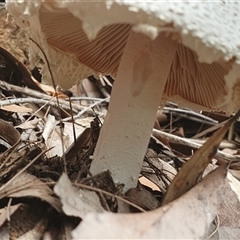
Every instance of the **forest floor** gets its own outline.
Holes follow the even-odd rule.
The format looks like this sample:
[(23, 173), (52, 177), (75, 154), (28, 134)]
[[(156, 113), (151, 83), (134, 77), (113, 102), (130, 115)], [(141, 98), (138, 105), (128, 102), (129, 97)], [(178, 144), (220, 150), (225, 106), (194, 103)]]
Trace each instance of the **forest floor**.
[[(121, 186), (115, 185), (108, 172), (91, 177), (89, 170), (93, 153), (107, 108), (113, 79), (106, 76), (100, 81), (92, 76), (84, 80), (85, 86), (89, 85), (98, 93), (90, 98), (87, 89), (83, 86), (87, 100), (80, 100), (70, 106), (67, 96), (61, 93), (60, 107), (52, 96), (54, 91), (47, 86), (34, 82), (28, 67), (30, 65), (28, 57), (28, 41), (23, 31), (11, 19), (4, 8), (0, 8), (0, 53), (0, 215), (0, 239), (77, 239), (89, 237), (96, 238), (157, 238), (160, 228), (162, 236), (170, 236), (175, 239), (179, 237), (178, 233), (190, 231), (192, 240), (201, 236), (202, 226), (211, 225), (205, 239), (238, 239), (240, 235), (240, 223), (239, 210), (240, 206), (239, 141), (240, 128), (239, 121), (232, 125), (229, 132), (227, 127), (222, 125), (230, 118), (221, 113), (195, 112), (188, 109), (181, 109), (173, 103), (169, 103), (157, 113), (156, 123), (154, 127), (141, 172), (138, 186), (125, 194), (121, 192)], [(194, 185), (191, 190), (166, 206), (162, 207), (166, 193), (174, 194), (178, 191), (185, 191), (184, 183)], [(218, 204), (216, 199), (220, 200), (220, 209), (215, 221), (209, 224), (212, 207)], [(176, 187), (171, 184), (176, 175), (181, 184)], [(104, 81), (111, 84), (102, 92), (103, 86), (99, 84)], [(195, 167), (183, 168), (184, 164), (189, 166), (194, 162), (200, 164)], [(106, 212), (125, 212), (129, 214), (106, 214)], [(228, 180), (224, 180), (229, 166), (232, 175), (228, 174)], [(219, 183), (224, 182), (222, 191), (218, 191)], [(219, 151), (213, 158), (212, 153), (216, 151), (219, 142)], [(195, 151), (207, 141), (205, 148)], [(204, 174), (203, 182), (199, 172)], [(213, 133), (218, 133), (217, 137), (213, 138)], [(77, 117), (73, 124), (72, 117)]]

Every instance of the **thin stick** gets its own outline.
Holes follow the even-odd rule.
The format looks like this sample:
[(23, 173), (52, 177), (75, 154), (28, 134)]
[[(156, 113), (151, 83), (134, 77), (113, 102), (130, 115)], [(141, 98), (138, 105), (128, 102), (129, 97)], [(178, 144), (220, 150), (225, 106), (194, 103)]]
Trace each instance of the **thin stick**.
[[(28, 38), (34, 43), (35, 43), (42, 53), (44, 57), (50, 74), (53, 87), (54, 87), (56, 100), (57, 100), (58, 110), (58, 112), (60, 120), (60, 125), (61, 139), (62, 151), (64, 152), (63, 130), (62, 127), (63, 126), (61, 118), (61, 112), (59, 99), (57, 95), (57, 86), (54, 79), (53, 74), (51, 70), (50, 64), (47, 57), (45, 53), (39, 44), (31, 38)], [(66, 174), (67, 172), (67, 164), (66, 159), (64, 154), (63, 156), (64, 170)]]
[(122, 197), (108, 192), (101, 189), (96, 188), (94, 187), (79, 183), (73, 183), (73, 185), (80, 187), (87, 190), (94, 191), (101, 193), (102, 193), (108, 196), (113, 197), (134, 207), (142, 212), (147, 212), (144, 209), (133, 203)]
[[(50, 105), (52, 107), (60, 107), (67, 110), (70, 110), (70, 107), (65, 105), (59, 104), (59, 105), (55, 102), (50, 101), (48, 100), (32, 98), (26, 97), (28, 98), (23, 98), (9, 99), (0, 101), (0, 107), (6, 106), (14, 104), (31, 103), (39, 104)], [(74, 113), (77, 113), (80, 112), (75, 109), (72, 109)]]
[[(202, 145), (194, 142), (190, 139), (179, 137), (175, 135), (157, 130), (158, 129), (153, 129), (152, 134), (156, 137), (158, 137), (159, 136), (164, 138), (170, 142), (175, 143), (176, 143), (188, 146), (195, 149), (199, 149)], [(239, 157), (234, 156), (223, 152), (218, 150), (215, 156), (216, 159), (219, 160), (232, 161), (234, 160), (239, 162)]]
[[(142, 212), (146, 212), (146, 210), (145, 210), (139, 206), (133, 203), (121, 196), (119, 196), (101, 189), (87, 185), (79, 183), (72, 183), (72, 185), (91, 191), (94, 191), (99, 193), (103, 193), (103, 194), (108, 196), (113, 197), (131, 206), (136, 208), (137, 209)], [(22, 190), (26, 188), (26, 185), (29, 189), (29, 187), (34, 186), (51, 185), (56, 185), (56, 182), (44, 182), (35, 184), (32, 185), (27, 183), (24, 186), (18, 187), (18, 190)]]
[(11, 216), (10, 209), (12, 201), (12, 198), (10, 198), (7, 205), (7, 210), (6, 208), (7, 212), (7, 219), (9, 223), (10, 221), (10, 214)]
[[(62, 120), (63, 122), (70, 121), (70, 120), (79, 118), (90, 109), (96, 106), (97, 105), (101, 104), (102, 102), (109, 101), (110, 98), (108, 97), (109, 98), (101, 99), (101, 100), (90, 105), (90, 106), (83, 110), (79, 112), (76, 116), (70, 117), (63, 119)], [(100, 116), (103, 115), (101, 112)]]
[(28, 168), (37, 160), (47, 152), (53, 148), (51, 148), (49, 149), (44, 151), (39, 154), (29, 163), (14, 176), (10, 179), (7, 183), (0, 187), (0, 193), (5, 188), (23, 172)]
[(198, 133), (191, 138), (195, 139), (199, 138), (207, 134), (208, 133), (212, 132), (218, 129), (227, 123), (228, 119), (220, 123), (218, 123), (218, 124), (211, 127), (199, 133)]
[[(30, 96), (39, 99), (43, 99), (49, 101), (53, 101), (51, 102), (57, 103), (56, 99), (51, 96), (47, 95), (48, 94), (41, 93), (37, 91), (23, 87), (16, 86), (5, 82), (0, 80), (0, 87), (8, 91), (10, 90), (12, 91), (19, 92), (28, 96)], [(84, 107), (78, 104), (72, 104), (73, 109), (74, 109), (79, 112), (80, 111), (84, 110), (86, 107)], [(60, 104), (66, 108), (70, 109), (69, 108), (69, 103), (64, 99), (59, 99)], [(86, 112), (91, 115), (95, 115), (91, 109)]]

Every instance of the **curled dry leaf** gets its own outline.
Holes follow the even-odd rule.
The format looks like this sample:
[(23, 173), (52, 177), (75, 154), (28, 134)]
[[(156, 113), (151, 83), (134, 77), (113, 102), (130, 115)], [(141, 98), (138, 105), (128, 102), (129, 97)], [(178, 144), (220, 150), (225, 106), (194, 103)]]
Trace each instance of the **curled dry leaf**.
[(95, 192), (79, 189), (74, 188), (71, 183), (69, 179), (65, 173), (63, 173), (63, 174), (54, 188), (54, 192), (58, 195), (62, 203), (62, 208), (65, 214), (78, 217), (83, 218), (89, 213), (92, 212), (96, 213), (100, 213), (105, 211), (101, 205), (101, 204), (98, 197)]
[[(34, 81), (32, 80), (31, 75), (27, 69), (22, 62), (17, 60), (12, 54), (5, 49), (1, 47), (0, 48), (0, 52), (1, 56), (4, 60), (5, 64), (7, 64), (11, 69), (11, 82), (14, 82), (15, 85), (21, 85), (23, 84), (30, 88), (35, 90), (42, 91)], [(12, 73), (16, 72), (15, 73), (15, 74)], [(13, 76), (16, 75), (15, 77)]]
[(129, 189), (125, 194), (126, 198), (133, 203), (141, 207), (146, 210), (152, 210), (156, 209), (159, 205), (159, 202), (154, 195), (144, 188), (144, 187), (140, 182), (136, 188)]
[[(0, 119), (0, 136), (3, 141), (8, 145), (12, 146), (16, 144), (20, 141), (20, 135), (19, 133), (12, 125), (5, 121)], [(1, 141), (2, 143), (0, 144), (3, 144), (3, 142)]]
[(200, 149), (198, 149), (187, 163), (185, 163), (174, 179), (169, 188), (165, 196), (163, 201), (163, 205), (168, 203), (174, 200), (179, 197), (185, 193), (194, 186), (195, 186), (199, 179), (202, 175), (207, 166), (210, 162), (216, 153), (219, 146), (224, 136), (233, 122), (240, 116), (240, 110), (236, 115), (228, 121), (226, 123), (223, 127), (217, 130)]
[(55, 197), (53, 195), (53, 191), (44, 183), (34, 176), (25, 172), (23, 172), (17, 177), (12, 179), (1, 187), (0, 190), (0, 199), (7, 197), (17, 198), (21, 197), (34, 197), (39, 198), (47, 202), (52, 206), (58, 211), (61, 211), (61, 204), (59, 200)]
[(212, 172), (192, 189), (178, 199), (156, 210), (145, 213), (129, 214), (121, 214), (103, 213), (99, 214), (93, 213), (88, 214), (75, 230), (72, 231), (72, 235), (73, 239), (90, 238), (116, 238), (121, 239), (126, 238), (131, 239), (135, 238), (140, 239), (148, 239), (152, 238), (165, 239), (199, 239), (204, 236), (204, 235), (215, 216), (216, 206), (218, 202), (217, 195), (217, 191), (223, 182), (227, 174), (227, 170), (225, 166), (221, 166)]

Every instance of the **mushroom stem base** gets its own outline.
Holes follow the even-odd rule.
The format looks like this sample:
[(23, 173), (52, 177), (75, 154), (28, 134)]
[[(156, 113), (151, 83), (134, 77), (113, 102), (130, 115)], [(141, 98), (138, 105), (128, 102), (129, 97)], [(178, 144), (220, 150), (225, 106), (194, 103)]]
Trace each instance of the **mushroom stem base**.
[(92, 174), (96, 174), (102, 171), (110, 170), (115, 183), (125, 183), (124, 191), (136, 186), (141, 169), (143, 160), (147, 147), (156, 115), (156, 112), (161, 99), (165, 84), (176, 49), (177, 43), (163, 33), (161, 33), (154, 41), (141, 34), (132, 31), (127, 42), (119, 68), (117, 77), (113, 87), (109, 109), (103, 125), (95, 151), (94, 158), (90, 170)]

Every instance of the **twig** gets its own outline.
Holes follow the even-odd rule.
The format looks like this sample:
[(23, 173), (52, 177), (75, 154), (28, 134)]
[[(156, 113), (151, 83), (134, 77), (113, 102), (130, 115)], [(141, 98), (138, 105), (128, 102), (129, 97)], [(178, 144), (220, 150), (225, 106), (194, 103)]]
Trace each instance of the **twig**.
[[(55, 93), (55, 97), (57, 102), (58, 108), (57, 108), (60, 120), (60, 123), (62, 123), (61, 115), (60, 102), (57, 93), (57, 85), (56, 85), (52, 70), (51, 69), (50, 64), (48, 60), (47, 56), (41, 47), (36, 41), (31, 38), (29, 38), (40, 50), (44, 57), (50, 74), (53, 87), (54, 87)], [(60, 124), (61, 140), (62, 150), (64, 153), (64, 148), (63, 131), (63, 124)], [(63, 158), (64, 168), (64, 172), (67, 173), (67, 163), (65, 157), (65, 155), (63, 155), (62, 160)]]
[[(71, 101), (77, 101), (81, 100), (90, 101), (99, 101), (103, 99), (104, 98), (100, 98), (88, 97), (71, 97)], [(109, 102), (107, 100), (104, 102)], [(110, 98), (109, 99), (110, 101)]]
[(7, 210), (7, 218), (8, 222), (10, 222), (10, 218), (11, 214), (10, 209), (12, 201), (12, 198), (10, 198), (8, 202), (6, 212)]
[[(157, 130), (158, 129), (153, 129), (152, 134), (156, 137), (158, 137), (159, 136), (164, 138), (170, 142), (185, 145), (195, 149), (199, 149), (202, 145), (197, 143), (195, 143), (190, 139), (179, 137), (175, 135)], [(227, 161), (240, 161), (239, 157), (228, 154), (218, 150), (215, 156), (216, 159), (222, 161), (222, 160)]]
[[(48, 100), (32, 98), (18, 98), (16, 99), (9, 99), (0, 101), (0, 107), (1, 107), (14, 104), (31, 103), (40, 104), (51, 105), (49, 106), (55, 107), (57, 108), (58, 106), (56, 102), (52, 102)], [(70, 107), (65, 105), (60, 104), (59, 106), (64, 109), (69, 110), (70, 110)], [(79, 112), (75, 109), (72, 110), (76, 113)]]
[[(220, 149), (227, 148), (232, 149), (236, 149), (238, 148), (237, 144), (230, 142), (226, 140), (222, 140), (222, 141), (219, 146)], [(207, 140), (209, 138), (205, 139), (192, 139), (191, 137), (191, 141), (195, 143), (203, 145)]]
[(52, 148), (49, 149), (44, 151), (39, 154), (30, 162), (15, 175), (10, 179), (7, 183), (0, 187), (0, 192), (1, 194), (1, 190), (2, 192), (6, 187), (7, 186), (14, 180), (22, 173), (28, 168), (37, 160), (47, 152), (51, 150)]
[[(80, 118), (84, 113), (90, 109), (91, 109), (97, 105), (101, 104), (102, 102), (109, 101), (110, 97), (104, 99), (102, 99), (97, 102), (96, 102), (92, 104), (88, 107), (77, 114), (76, 116), (70, 117), (63, 119), (61, 120), (64, 122), (75, 119)], [(104, 114), (100, 113), (102, 114), (97, 114), (101, 116)]]
[[(21, 93), (26, 95), (29, 96), (44, 100), (50, 101), (56, 103), (57, 103), (56, 99), (51, 96), (39, 92), (31, 89), (26, 88), (13, 85), (0, 80), (0, 87), (4, 89), (9, 91), (9, 90)], [(69, 106), (69, 102), (63, 99), (59, 99), (59, 102), (61, 106), (65, 109), (70, 109)], [(72, 104), (72, 108), (77, 111), (81, 111), (87, 108), (77, 104)], [(95, 113), (91, 110), (93, 109), (90, 109), (86, 110), (86, 112), (87, 114), (95, 116)], [(101, 115), (101, 112), (97, 112), (97, 114)]]
[(218, 124), (211, 127), (199, 133), (198, 133), (191, 138), (196, 139), (202, 137), (208, 133), (212, 132), (223, 126), (223, 125), (227, 123), (228, 119), (220, 123), (218, 123)]
[[(72, 183), (72, 185), (89, 191), (94, 191), (100, 193), (100, 192), (106, 195), (107, 196), (113, 197), (123, 202), (124, 202), (129, 205), (136, 208), (137, 209), (142, 212), (147, 212), (143, 208), (133, 203), (125, 198), (125, 197), (114, 194), (98, 188), (91, 186), (80, 183)], [(28, 188), (34, 186), (43, 186), (48, 185), (55, 186), (56, 184), (56, 182), (43, 182), (41, 183), (34, 183), (34, 185), (28, 185)], [(20, 190), (22, 190), (21, 187)]]
[[(0, 171), (3, 167), (9, 160), (12, 156), (12, 154), (18, 151), (19, 150), (18, 148), (21, 143), (19, 138), (19, 141), (14, 145), (6, 151), (5, 151), (4, 155), (3, 155), (5, 159), (4, 160), (0, 166)], [(2, 157), (2, 153), (0, 156), (1, 157)]]
[(79, 187), (90, 191), (94, 191), (105, 194), (105, 195), (116, 198), (117, 199), (128, 204), (129, 205), (134, 207), (142, 212), (146, 212), (146, 210), (145, 210), (141, 207), (129, 201), (125, 198), (111, 193), (101, 189), (87, 185), (79, 183), (71, 183), (74, 185)]
[(217, 232), (220, 226), (220, 219), (218, 214), (216, 214), (215, 222), (216, 226), (215, 228), (210, 235), (205, 238), (204, 240), (214, 239), (214, 236)]
[(187, 118), (194, 121), (202, 123), (211, 125), (215, 125), (219, 122), (211, 118), (204, 115), (198, 113), (194, 111), (185, 109), (181, 109), (168, 107), (164, 107), (162, 111), (166, 114), (167, 113), (173, 114), (179, 116), (180, 114), (180, 117)]

